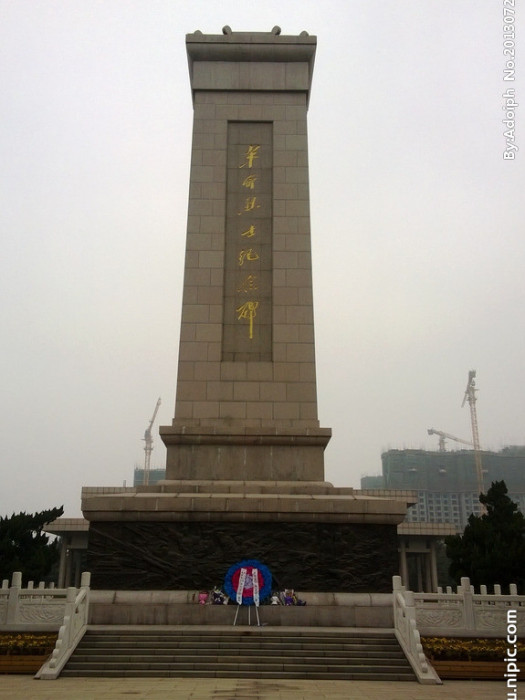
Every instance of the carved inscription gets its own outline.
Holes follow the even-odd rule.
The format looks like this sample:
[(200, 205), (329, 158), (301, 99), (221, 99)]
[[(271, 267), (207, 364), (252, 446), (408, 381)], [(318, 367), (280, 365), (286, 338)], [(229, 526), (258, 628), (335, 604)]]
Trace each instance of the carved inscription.
[(272, 125), (268, 123), (250, 122), (231, 122), (228, 126), (227, 193), (223, 342), (222, 359), (226, 361), (271, 361), (272, 260)]

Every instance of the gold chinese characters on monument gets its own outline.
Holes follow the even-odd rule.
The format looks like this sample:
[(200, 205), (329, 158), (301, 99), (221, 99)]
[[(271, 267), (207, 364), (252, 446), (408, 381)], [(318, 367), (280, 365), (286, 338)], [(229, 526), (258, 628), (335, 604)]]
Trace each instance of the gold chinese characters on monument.
[(226, 242), (225, 251), (225, 276), (223, 350), (223, 360), (271, 360), (271, 348), (272, 228), (272, 127), (270, 123), (229, 123)]
[[(248, 336), (250, 340), (253, 340), (253, 328), (259, 302), (251, 298), (239, 306), (236, 310), (238, 320), (247, 320), (249, 329)], [(257, 275), (250, 273), (241, 283), (237, 288), (237, 292), (241, 294), (247, 294), (257, 291)], [(238, 168), (248, 167), (252, 169), (260, 148), (260, 144), (256, 145), (249, 145), (245, 155), (245, 160)], [(243, 249), (239, 252), (238, 261), (239, 266), (243, 266), (244, 262), (252, 262), (259, 259), (259, 254), (252, 248), (247, 249)], [(256, 195), (246, 197), (242, 211), (239, 212), (239, 216), (260, 208), (260, 204), (258, 204)], [(256, 187), (257, 175), (251, 173), (242, 181), (241, 186), (250, 190), (255, 191)], [(241, 233), (241, 237), (256, 237), (256, 229), (255, 224), (251, 224), (247, 230)]]

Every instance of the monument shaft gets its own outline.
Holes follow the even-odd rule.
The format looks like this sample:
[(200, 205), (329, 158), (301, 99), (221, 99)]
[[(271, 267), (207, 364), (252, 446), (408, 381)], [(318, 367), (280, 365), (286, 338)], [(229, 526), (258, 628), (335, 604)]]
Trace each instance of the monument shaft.
[(331, 431), (319, 428), (316, 387), (308, 174), (307, 110), (316, 44), (315, 36), (283, 37), (275, 33), (228, 33), (213, 37), (198, 32), (186, 37), (194, 110), (194, 119), (184, 288), (175, 415), (172, 426), (161, 428), (161, 435), (168, 448), (167, 479), (290, 480), (322, 481), (324, 477), (323, 452)]

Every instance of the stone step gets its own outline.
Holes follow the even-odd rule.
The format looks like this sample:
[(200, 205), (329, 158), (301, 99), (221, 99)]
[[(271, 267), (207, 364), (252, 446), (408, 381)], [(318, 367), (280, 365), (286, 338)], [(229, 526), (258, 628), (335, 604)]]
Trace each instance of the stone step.
[(176, 655), (197, 655), (202, 653), (253, 656), (262, 655), (271, 656), (277, 653), (291, 657), (298, 656), (309, 656), (317, 654), (322, 656), (343, 657), (357, 656), (396, 657), (404, 658), (403, 652), (397, 647), (375, 648), (332, 649), (321, 646), (290, 648), (273, 645), (267, 647), (245, 648), (241, 645), (237, 646), (208, 646), (204, 644), (188, 647), (141, 647), (140, 645), (107, 647), (103, 646), (79, 646), (77, 652), (82, 654), (123, 655), (165, 654)]
[(170, 656), (122, 657), (118, 655), (108, 657), (92, 658), (74, 657), (70, 663), (72, 667), (84, 664), (91, 667), (102, 666), (132, 665), (134, 667), (144, 667), (169, 665), (174, 666), (188, 665), (192, 667), (205, 666), (210, 664), (244, 666), (269, 666), (277, 664), (281, 666), (312, 666), (316, 664), (327, 666), (333, 666), (350, 665), (364, 667), (379, 665), (395, 667), (405, 664), (403, 659), (389, 659), (385, 660), (360, 658), (333, 659), (328, 657), (313, 657), (284, 659), (280, 657), (252, 658), (206, 655), (202, 657), (191, 656), (187, 657)]
[(112, 631), (88, 630), (63, 671), (62, 676), (148, 677), (299, 678), (326, 679), (416, 680), (412, 670), (392, 633), (373, 634), (321, 631), (312, 633), (289, 630), (283, 633), (265, 629), (209, 631), (203, 628), (198, 631), (170, 630), (159, 632), (120, 629)]
[(132, 639), (112, 642), (88, 640), (82, 642), (79, 648), (94, 648), (111, 650), (119, 648), (132, 649), (136, 648), (145, 649), (176, 649), (185, 650), (198, 649), (204, 646), (208, 648), (225, 649), (260, 650), (264, 649), (271, 650), (278, 649), (298, 652), (318, 648), (320, 644), (329, 652), (357, 652), (365, 650), (388, 651), (394, 649), (399, 649), (397, 643), (388, 644), (384, 643), (374, 645), (370, 644), (350, 644), (323, 642), (308, 643), (303, 641), (294, 643), (288, 641), (280, 643), (274, 640), (266, 642), (262, 641), (216, 641), (209, 643), (205, 640), (190, 642), (184, 640), (174, 641), (176, 640), (143, 643), (139, 640)]
[[(236, 655), (226, 654), (175, 655), (169, 654), (138, 654), (134, 655), (114, 654), (94, 654), (88, 655), (80, 653), (75, 656), (72, 665), (87, 664), (131, 664), (136, 665), (140, 663), (155, 664), (206, 664), (229, 663), (255, 663), (259, 664), (268, 663), (275, 659), (275, 655), (247, 657), (240, 654)], [(379, 665), (387, 663), (392, 666), (407, 665), (404, 657), (392, 658), (361, 656), (351, 656), (335, 657), (328, 655), (317, 654), (299, 657), (285, 657), (278, 655), (282, 663), (299, 663), (303, 665), (320, 663), (334, 665)]]
[(152, 641), (157, 642), (169, 639), (182, 639), (190, 641), (199, 641), (203, 639), (207, 641), (222, 641), (226, 639), (261, 640), (276, 640), (280, 641), (284, 639), (294, 641), (307, 640), (328, 642), (330, 641), (356, 644), (357, 643), (373, 644), (386, 641), (396, 641), (394, 634), (368, 635), (332, 634), (318, 635), (299, 631), (293, 634), (284, 634), (273, 632), (266, 632), (262, 631), (257, 633), (243, 632), (236, 633), (226, 632), (210, 634), (202, 633), (198, 634), (182, 632), (166, 632), (162, 634), (154, 634), (143, 632), (114, 633), (96, 632), (88, 630), (83, 638), (106, 640), (116, 640), (137, 639), (141, 641)]
[(304, 639), (286, 639), (280, 640), (276, 638), (265, 639), (261, 638), (226, 638), (209, 640), (202, 638), (191, 640), (184, 638), (174, 638), (155, 640), (142, 640), (138, 637), (128, 637), (124, 639), (107, 640), (103, 638), (94, 638), (85, 635), (80, 644), (81, 647), (110, 649), (118, 648), (169, 649), (197, 649), (203, 646), (221, 649), (227, 648), (254, 649), (286, 649), (299, 651), (317, 648), (321, 646), (328, 651), (340, 651), (381, 650), (400, 649), (396, 639), (384, 640), (376, 643), (370, 642), (346, 642), (342, 640)]
[[(100, 647), (84, 647), (79, 646), (76, 652), (77, 656), (88, 657), (99, 656), (103, 658), (112, 657), (152, 656), (189, 657), (205, 653), (209, 655), (257, 657), (258, 656), (274, 656), (276, 649), (214, 648), (204, 646), (193, 649), (163, 648), (149, 649), (142, 647), (119, 647), (111, 649)], [(332, 651), (321, 647), (308, 650), (295, 650), (279, 648), (278, 650), (281, 656), (292, 657), (300, 656), (309, 658), (313, 656), (334, 658), (368, 658), (373, 659), (396, 658), (405, 659), (402, 650), (393, 648), (385, 651), (375, 649), (371, 650), (358, 649), (354, 650), (338, 650)]]
[(159, 678), (164, 677), (189, 678), (204, 678), (265, 679), (282, 679), (335, 680), (406, 681), (416, 681), (413, 672), (382, 672), (378, 671), (363, 673), (354, 672), (348, 673), (338, 673), (332, 672), (324, 673), (302, 672), (270, 672), (266, 673), (261, 671), (229, 671), (203, 670), (195, 671), (191, 670), (171, 671), (146, 670), (142, 671), (130, 670), (116, 670), (70, 671), (66, 668), (60, 676), (69, 677), (104, 677), (108, 678), (141, 677)]

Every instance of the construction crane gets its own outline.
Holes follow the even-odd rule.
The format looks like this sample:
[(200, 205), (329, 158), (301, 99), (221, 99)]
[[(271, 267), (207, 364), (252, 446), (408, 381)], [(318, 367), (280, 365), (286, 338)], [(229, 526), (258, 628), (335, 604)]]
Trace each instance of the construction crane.
[(446, 452), (445, 439), (450, 439), (460, 443), (472, 446), (474, 443), (459, 438), (445, 432), (441, 431), (432, 428), (427, 430), (427, 432), (430, 436), (434, 434), (439, 436), (439, 452)]
[(153, 439), (151, 433), (152, 427), (161, 403), (161, 398), (159, 398), (155, 407), (152, 417), (146, 430), (143, 439), (145, 443), (144, 449), (145, 453), (144, 474), (144, 479), (143, 481), (144, 485), (148, 485), (149, 481), (150, 464), (153, 447)]
[[(481, 450), (479, 436), (476, 406), (476, 386), (475, 382), (476, 370), (470, 370), (468, 376), (468, 381), (463, 400), (462, 408), (468, 400), (470, 410), (471, 420), (476, 472), (478, 489), (478, 493), (485, 493), (481, 457)], [(482, 513), (486, 511), (482, 505)]]

